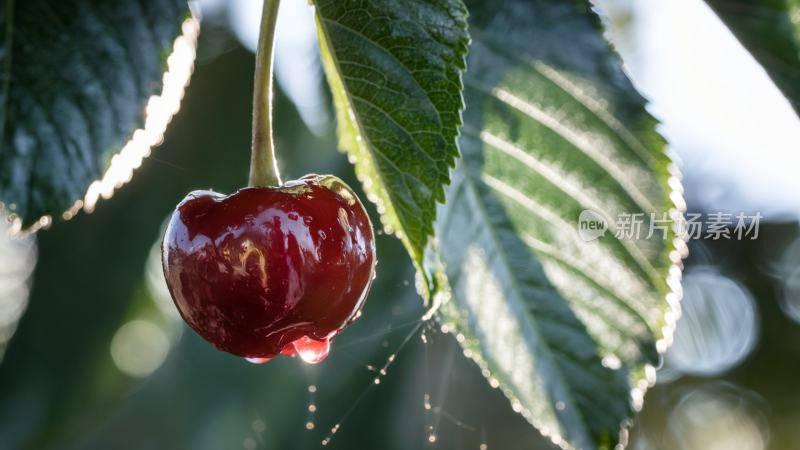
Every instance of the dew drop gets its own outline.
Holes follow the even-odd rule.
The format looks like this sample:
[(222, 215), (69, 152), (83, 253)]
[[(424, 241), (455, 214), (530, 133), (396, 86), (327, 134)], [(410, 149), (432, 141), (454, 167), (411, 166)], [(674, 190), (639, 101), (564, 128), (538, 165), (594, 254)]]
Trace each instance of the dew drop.
[(246, 361), (251, 363), (254, 364), (262, 364), (267, 362), (272, 358), (259, 358), (255, 357), (253, 358), (245, 358)]
[(293, 342), (294, 349), (299, 357), (305, 362), (311, 364), (315, 364), (324, 360), (328, 355), (330, 351), (330, 339), (317, 340), (304, 336), (303, 336)]

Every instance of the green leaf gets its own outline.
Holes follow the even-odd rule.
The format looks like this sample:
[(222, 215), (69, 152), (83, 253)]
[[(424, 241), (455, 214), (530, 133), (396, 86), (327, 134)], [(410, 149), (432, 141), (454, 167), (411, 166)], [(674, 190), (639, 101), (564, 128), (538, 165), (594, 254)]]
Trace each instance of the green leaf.
[[(433, 294), (444, 301), (440, 310), (444, 327), (452, 330), (493, 386), (502, 388), (514, 408), (551, 439), (565, 448), (608, 449), (625, 442), (626, 427), (654, 375), (659, 353), (669, 344), (677, 312), (666, 314), (681, 295), (668, 287), (679, 289), (681, 251), (687, 248), (672, 227), (683, 207), (679, 182), (656, 129), (657, 122), (645, 111), (645, 103), (622, 72), (620, 61), (604, 39), (599, 22), (586, 3), (545, 0), (468, 1), (472, 42), (465, 81), (466, 110), (460, 143), (462, 157), (436, 219), (435, 235), (426, 252), (426, 271), (448, 287)], [(615, 239), (618, 215), (635, 213), (668, 214), (653, 238), (644, 240), (649, 230), (649, 216), (644, 216), (642, 240)], [(598, 239), (585, 242), (578, 233), (578, 219), (584, 209), (595, 211), (611, 229)]]
[[(467, 50), (466, 11), (460, 0), (316, 0), (315, 4), (323, 63), (336, 104), (340, 148), (347, 151), (371, 200), (377, 204), (385, 229), (401, 238), (417, 267), (421, 268), (424, 249), (432, 230), (437, 201), (444, 200), (443, 186), (449, 182), (449, 172), (458, 154), (456, 143), (463, 108), (461, 75)], [(425, 280), (423, 291), (430, 289), (430, 280)]]
[(59, 216), (85, 195), (90, 184), (103, 176), (115, 152), (121, 149), (136, 128), (143, 125), (145, 106), (150, 96), (160, 93), (166, 58), (188, 12), (186, 0), (129, 0), (93, 1), (86, 0), (36, 1), (7, 0), (0, 10), (0, 81), (0, 200), (28, 226), (47, 214)]
[(800, 0), (705, 0), (708, 4), (731, 30), (744, 46), (764, 68), (777, 86), (785, 95), (796, 112), (800, 115)]

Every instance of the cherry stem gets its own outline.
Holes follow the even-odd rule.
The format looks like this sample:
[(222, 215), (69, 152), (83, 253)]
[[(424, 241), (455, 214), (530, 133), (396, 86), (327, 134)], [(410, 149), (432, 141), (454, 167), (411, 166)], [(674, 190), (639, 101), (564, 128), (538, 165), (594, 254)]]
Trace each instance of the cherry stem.
[(259, 187), (280, 186), (281, 181), (274, 150), (272, 120), (273, 74), (273, 44), (280, 0), (264, 0), (261, 25), (256, 57), (254, 80), (253, 109), (252, 142), (249, 181), (250, 186)]

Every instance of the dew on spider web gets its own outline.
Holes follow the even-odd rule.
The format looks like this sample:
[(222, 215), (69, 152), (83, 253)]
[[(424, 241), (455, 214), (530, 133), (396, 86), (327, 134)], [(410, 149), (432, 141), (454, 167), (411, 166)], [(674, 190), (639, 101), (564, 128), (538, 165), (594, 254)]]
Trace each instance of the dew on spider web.
[[(435, 432), (433, 420), (431, 416), (432, 411), (431, 396), (429, 392), (429, 386), (425, 386), (425, 391), (423, 394), (424, 419), (427, 439), (427, 444), (434, 444), (437, 438)], [(420, 337), (423, 344), (424, 359), (423, 376), (426, 385), (429, 385), (430, 375), (430, 359), (427, 332), (427, 328), (422, 330)]]
[[(404, 338), (392, 354), (388, 356), (382, 366), (378, 367), (370, 364), (363, 365), (367, 370), (376, 374), (371, 383), (366, 387), (362, 391), (356, 399), (345, 412), (337, 423), (332, 427), (327, 435), (322, 439), (321, 444), (325, 446), (329, 445), (334, 435), (338, 432), (342, 425), (349, 417), (366, 397), (370, 390), (381, 383), (381, 379), (388, 374), (388, 369), (396, 359), (397, 356), (410, 341), (415, 334), (419, 331), (426, 322), (419, 320), (411, 323), (415, 325), (409, 333)], [(381, 346), (385, 348), (389, 346), (388, 341), (383, 339)]]
[(437, 438), (436, 434), (432, 431), (432, 426), (431, 429), (429, 436), (428, 434), (428, 442), (432, 444), (436, 442)]
[(479, 450), (488, 450), (488, 446), (487, 442), (485, 425), (483, 421), (484, 420), (481, 421), (480, 434), (481, 443), (479, 446)]
[(307, 389), (309, 396), (309, 402), (307, 408), (307, 420), (305, 426), (306, 429), (310, 431), (315, 429), (316, 425), (315, 424), (314, 418), (317, 408), (315, 400), (317, 389), (316, 385), (310, 384)]
[[(425, 391), (423, 395), (423, 403), (425, 422), (425, 445), (430, 446), (438, 446), (440, 439), (440, 426), (443, 419), (462, 430), (475, 433), (477, 428), (462, 421), (444, 408), (447, 392), (452, 379), (451, 372), (457, 353), (456, 346), (451, 346), (444, 359), (438, 373), (439, 379), (435, 386), (425, 386)], [(428, 385), (435, 377), (431, 372), (431, 361), (429, 346), (435, 333), (439, 328), (431, 321), (420, 336), (424, 346), (424, 378)], [(483, 428), (481, 428), (480, 445), (482, 450), (488, 449)], [(450, 331), (443, 324), (441, 330)], [(439, 405), (433, 404), (435, 399)]]
[[(366, 341), (381, 339), (380, 346), (387, 349), (390, 345), (386, 335), (408, 327), (412, 327), (400, 343), (381, 365), (366, 364), (341, 351), (336, 353), (365, 368), (375, 375), (370, 384), (365, 387), (336, 423), (330, 429), (321, 441), (322, 446), (328, 446), (343, 425), (366, 397), (388, 374), (388, 370), (399, 354), (418, 332), (424, 351), (424, 389), (422, 400), (424, 411), (424, 446), (436, 447), (441, 446), (439, 429), (442, 419), (465, 431), (475, 433), (477, 428), (466, 424), (444, 409), (446, 394), (451, 378), (451, 370), (456, 352), (453, 348), (447, 353), (437, 374), (432, 374), (430, 347), (438, 331), (450, 331), (449, 327), (437, 325), (434, 320), (418, 320), (389, 326), (383, 331), (355, 339), (339, 345), (338, 350)], [(290, 345), (299, 357), (308, 362), (317, 362), (323, 360), (330, 350), (330, 343), (317, 341), (304, 337)], [(316, 396), (318, 388), (311, 379), (307, 387), (309, 399), (306, 410), (306, 419), (303, 427), (310, 432), (314, 432), (319, 428), (315, 418), (318, 411)], [(263, 443), (262, 435), (265, 428), (264, 422), (257, 418), (253, 425), (254, 436), (248, 436), (244, 448), (250, 448), (255, 443)], [(488, 450), (485, 431), (481, 425), (479, 450)], [(267, 358), (246, 358), (253, 363), (267, 362)], [(438, 382), (431, 381), (439, 374)], [(303, 356), (305, 352), (308, 360)]]

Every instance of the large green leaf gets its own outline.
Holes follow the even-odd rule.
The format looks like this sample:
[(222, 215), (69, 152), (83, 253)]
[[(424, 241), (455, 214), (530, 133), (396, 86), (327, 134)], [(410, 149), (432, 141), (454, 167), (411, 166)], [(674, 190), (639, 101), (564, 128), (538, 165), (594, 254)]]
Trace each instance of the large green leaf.
[[(610, 448), (625, 442), (627, 425), (653, 377), (659, 354), (669, 343), (677, 312), (666, 314), (679, 297), (680, 258), (686, 243), (675, 237), (674, 221), (681, 217), (680, 183), (656, 129), (656, 121), (644, 111), (645, 103), (622, 72), (621, 63), (602, 36), (602, 30), (587, 2), (544, 0), (468, 1), (472, 42), (465, 81), (466, 110), (460, 143), (462, 156), (436, 220), (435, 236), (425, 254), (429, 277), (445, 280), (450, 289), (440, 291), (442, 320), (494, 385), (502, 388), (516, 410), (562, 447), (589, 449)], [(641, 239), (615, 239), (618, 214), (651, 213), (668, 214), (651, 239), (645, 239), (651, 220), (644, 216)], [(578, 218), (583, 210), (592, 210), (610, 226), (609, 233), (587, 243), (578, 235)]]
[(0, 102), (0, 200), (28, 226), (44, 215), (59, 215), (83, 198), (90, 184), (103, 175), (114, 153), (122, 148), (135, 129), (143, 124), (146, 103), (151, 96), (160, 92), (166, 58), (188, 12), (186, 0), (120, 0), (98, 1), (83, 0), (33, 1), (6, 0), (0, 11), (0, 67), (2, 71)]
[(789, 101), (796, 112), (800, 115), (800, 0), (705, 0), (708, 4), (726, 24), (734, 34), (764, 68)]
[[(449, 182), (449, 172), (458, 154), (456, 143), (463, 108), (461, 75), (467, 50), (466, 11), (460, 0), (315, 0), (323, 64), (335, 99), (340, 147), (348, 152), (371, 200), (377, 203), (385, 229), (401, 238), (416, 265), (420, 268), (425, 246), (432, 231), (437, 202), (444, 199), (443, 186)], [(430, 280), (426, 280), (422, 290), (428, 291)]]

